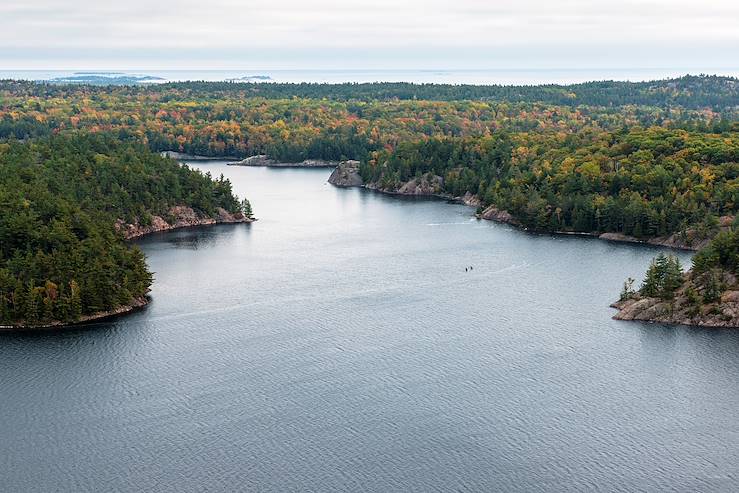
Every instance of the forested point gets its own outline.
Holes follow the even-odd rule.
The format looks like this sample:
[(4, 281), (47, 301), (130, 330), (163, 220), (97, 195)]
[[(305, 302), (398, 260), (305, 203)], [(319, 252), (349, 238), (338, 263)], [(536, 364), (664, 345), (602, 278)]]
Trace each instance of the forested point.
[(655, 258), (649, 267), (639, 288), (633, 289), (634, 279), (628, 279), (624, 284), (619, 301), (613, 306), (622, 310), (616, 318), (648, 320), (699, 325), (736, 327), (739, 322), (739, 284), (737, 280), (739, 273), (739, 232), (734, 229), (720, 233), (703, 249), (692, 258), (692, 268), (684, 274), (679, 260), (673, 256), (661, 254)]
[(128, 222), (144, 221), (153, 214), (165, 215), (171, 206), (186, 204), (205, 214), (213, 214), (219, 206), (230, 212), (238, 212), (241, 206), (232, 193), (230, 183), (222, 177), (216, 180), (151, 152), (142, 145), (129, 142), (122, 143), (110, 135), (92, 135), (60, 136), (26, 142), (11, 141), (0, 144), (0, 324), (31, 326), (60, 322), (73, 322), (86, 315), (110, 311), (130, 303), (148, 292), (152, 279), (143, 254), (137, 247), (126, 244), (113, 225), (118, 218)]
[(739, 132), (702, 133), (653, 127), (645, 129), (639, 127), (608, 132), (584, 131), (571, 134), (562, 133), (504, 132), (477, 139), (433, 139), (412, 143), (401, 143), (393, 150), (374, 153), (359, 169), (364, 182), (376, 184), (380, 189), (397, 190), (404, 182), (431, 174), (442, 178), (443, 191), (453, 196), (462, 196), (469, 191), (481, 200), (480, 211), (490, 205), (509, 212), (524, 227), (539, 231), (616, 232), (639, 238), (648, 238), (692, 231), (695, 240), (713, 236), (718, 232), (720, 216), (734, 216), (739, 200)]

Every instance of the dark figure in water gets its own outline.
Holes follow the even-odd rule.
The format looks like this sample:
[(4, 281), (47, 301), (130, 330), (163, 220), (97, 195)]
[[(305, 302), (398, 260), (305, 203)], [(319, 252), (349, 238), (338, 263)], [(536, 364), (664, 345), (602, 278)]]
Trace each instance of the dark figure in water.
[(473, 267), (471, 266), (469, 267), (470, 271), (473, 270)]
[(465, 269), (465, 272), (469, 271), (468, 270), (467, 266)]

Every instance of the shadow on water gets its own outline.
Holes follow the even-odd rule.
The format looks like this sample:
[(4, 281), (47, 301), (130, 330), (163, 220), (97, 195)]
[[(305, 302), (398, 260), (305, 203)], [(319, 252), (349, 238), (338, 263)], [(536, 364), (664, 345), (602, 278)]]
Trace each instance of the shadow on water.
[(193, 227), (155, 233), (137, 239), (134, 243), (142, 247), (159, 247), (195, 250), (211, 248), (218, 242), (228, 242), (237, 232), (237, 228), (242, 228), (247, 231), (253, 226), (250, 222), (243, 224), (222, 224)]

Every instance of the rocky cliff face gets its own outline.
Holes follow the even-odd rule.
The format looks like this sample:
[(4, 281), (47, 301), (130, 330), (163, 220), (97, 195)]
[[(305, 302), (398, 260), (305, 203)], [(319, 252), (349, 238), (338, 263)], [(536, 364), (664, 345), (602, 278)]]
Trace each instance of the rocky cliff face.
[(443, 185), (444, 187), (444, 181), (442, 177), (437, 175), (426, 174), (419, 178), (415, 178), (401, 185), (394, 193), (398, 193), (402, 195), (414, 195), (418, 196), (439, 195), (444, 194)]
[(348, 187), (363, 186), (364, 183), (359, 173), (359, 161), (350, 160), (339, 163), (328, 178), (328, 182), (333, 185), (341, 187)]
[(118, 231), (121, 231), (126, 239), (131, 239), (143, 236), (147, 234), (188, 227), (225, 223), (246, 223), (253, 220), (245, 217), (241, 212), (232, 214), (221, 208), (218, 208), (216, 215), (211, 217), (196, 213), (192, 208), (185, 206), (175, 206), (170, 209), (166, 220), (160, 216), (153, 216), (149, 225), (142, 225), (137, 222), (133, 224), (129, 224), (120, 219), (116, 222), (115, 226)]

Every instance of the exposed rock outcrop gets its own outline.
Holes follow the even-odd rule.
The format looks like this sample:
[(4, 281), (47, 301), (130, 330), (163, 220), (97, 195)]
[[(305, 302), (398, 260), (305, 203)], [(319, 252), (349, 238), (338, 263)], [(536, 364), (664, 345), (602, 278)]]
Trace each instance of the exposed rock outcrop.
[(459, 202), (470, 207), (474, 207), (477, 208), (482, 204), (478, 196), (473, 194), (468, 191), (464, 196), (458, 198)]
[(444, 181), (442, 177), (437, 175), (427, 174), (419, 178), (415, 178), (407, 182), (398, 188), (396, 192), (402, 195), (414, 195), (419, 196), (440, 195), (444, 193), (443, 190)]
[(219, 160), (234, 160), (238, 158), (231, 156), (223, 156), (213, 157), (198, 155), (194, 155), (173, 151), (164, 151), (159, 154), (164, 157), (168, 157), (180, 161), (186, 160), (187, 161), (196, 161)]
[(480, 213), (479, 217), (483, 219), (490, 220), (498, 222), (510, 224), (519, 226), (520, 224), (510, 213), (504, 210), (500, 210), (494, 206), (489, 206), (484, 210)]
[[(404, 183), (391, 186), (382, 186), (380, 181), (365, 184), (359, 174), (359, 161), (346, 161), (339, 164), (330, 175), (328, 182), (336, 186), (345, 187), (352, 187), (359, 186), (384, 193), (413, 196), (433, 196), (464, 204), (471, 207), (480, 207), (481, 201), (478, 196), (468, 191), (461, 197), (454, 197), (444, 191), (444, 179), (437, 175), (427, 174)], [(709, 243), (713, 235), (709, 237), (702, 236), (695, 230), (691, 229), (683, 233), (675, 233), (671, 235), (646, 239), (642, 239), (620, 233), (612, 232), (605, 233), (587, 232), (556, 231), (559, 234), (591, 236), (610, 241), (646, 244), (671, 248), (698, 251)], [(481, 219), (489, 220), (521, 227), (521, 223), (508, 211), (498, 208), (494, 205), (490, 205), (476, 216)], [(734, 221), (734, 216), (722, 216), (719, 221), (719, 231), (726, 231), (731, 227)]]
[(228, 165), (239, 166), (275, 167), (312, 167), (317, 168), (330, 167), (334, 167), (338, 165), (339, 161), (330, 161), (315, 159), (309, 159), (299, 162), (280, 162), (272, 159), (265, 155), (256, 155), (254, 156), (248, 157), (240, 161), (231, 162), (227, 163)]
[(635, 320), (671, 324), (711, 327), (739, 328), (739, 287), (735, 276), (725, 271), (720, 274), (720, 283), (726, 288), (717, 300), (712, 302), (706, 302), (703, 298), (704, 289), (701, 282), (695, 280), (694, 275), (691, 271), (686, 274), (683, 286), (677, 291), (672, 299), (666, 300), (659, 298), (641, 296), (637, 294), (629, 298), (614, 303), (610, 306), (619, 310), (613, 318), (619, 320)]
[(364, 183), (359, 173), (359, 161), (350, 160), (339, 163), (328, 178), (328, 182), (333, 185), (341, 187), (348, 187), (363, 186)]
[(711, 327), (739, 328), (739, 291), (726, 291), (719, 302), (699, 307), (682, 304), (679, 300), (665, 301), (658, 298), (635, 298), (616, 302), (610, 306), (620, 311), (612, 318), (619, 320), (635, 320), (671, 324)]
[(126, 239), (131, 239), (157, 232), (189, 227), (225, 223), (245, 223), (252, 222), (253, 219), (245, 217), (241, 212), (231, 213), (219, 207), (214, 216), (209, 216), (198, 213), (191, 208), (186, 206), (176, 206), (169, 209), (167, 219), (160, 216), (152, 216), (150, 224), (146, 225), (142, 225), (138, 221), (133, 224), (129, 224), (120, 218), (115, 224), (117, 231), (121, 231)]
[(273, 166), (276, 162), (271, 159), (266, 155), (254, 155), (246, 158), (240, 161), (236, 161), (227, 163), (228, 165), (241, 166)]
[(283, 163), (287, 166), (289, 165), (301, 167), (334, 167), (339, 165), (339, 161), (332, 161), (313, 159), (307, 159), (299, 163)]

